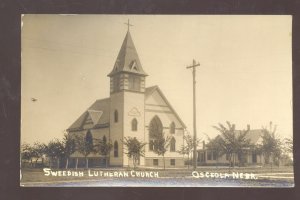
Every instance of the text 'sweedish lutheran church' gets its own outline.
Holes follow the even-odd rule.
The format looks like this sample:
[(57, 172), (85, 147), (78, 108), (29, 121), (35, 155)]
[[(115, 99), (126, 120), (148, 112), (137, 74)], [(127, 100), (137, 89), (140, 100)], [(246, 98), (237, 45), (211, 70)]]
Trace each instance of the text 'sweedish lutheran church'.
[[(110, 153), (109, 166), (127, 166), (132, 164), (132, 160), (125, 154), (122, 142), (124, 137), (136, 137), (139, 141), (147, 143), (145, 147), (145, 157), (140, 157), (139, 166), (163, 166), (163, 158), (153, 152), (152, 135), (155, 132), (164, 132), (166, 136), (171, 136), (170, 144), (165, 155), (165, 161), (166, 167), (183, 167), (184, 163), (183, 156), (177, 152), (183, 144), (183, 138), (185, 125), (170, 104), (158, 86), (146, 87), (146, 77), (148, 76), (143, 69), (135, 47), (128, 29), (114, 66), (112, 70), (108, 75), (110, 79), (110, 95), (108, 98), (97, 100), (67, 129), (69, 135), (80, 134), (93, 139), (94, 143), (98, 138), (105, 138), (112, 142), (113, 147)], [(104, 157), (97, 153), (93, 153), (88, 156), (90, 166), (102, 166)], [(84, 156), (77, 152), (70, 157), (73, 164), (79, 157), (79, 167), (84, 161)]]

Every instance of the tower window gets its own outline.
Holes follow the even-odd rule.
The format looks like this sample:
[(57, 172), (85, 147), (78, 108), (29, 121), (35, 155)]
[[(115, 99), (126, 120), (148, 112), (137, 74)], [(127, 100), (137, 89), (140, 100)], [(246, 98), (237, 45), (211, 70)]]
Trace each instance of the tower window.
[(175, 133), (175, 123), (173, 121), (170, 125), (170, 133), (173, 134)]
[(118, 157), (118, 143), (116, 140), (114, 143), (114, 157)]
[(173, 137), (170, 142), (170, 152), (175, 152), (176, 150), (176, 141), (174, 137)]
[(131, 123), (131, 127), (132, 131), (137, 131), (138, 122), (137, 122), (136, 118), (134, 118)]
[(130, 75), (128, 78), (129, 86), (129, 90), (140, 91), (140, 77), (134, 75)]
[(119, 83), (120, 81), (118, 76), (117, 75), (113, 77), (113, 88), (114, 92), (119, 91), (119, 86), (120, 84)]
[(118, 111), (116, 109), (114, 112), (114, 122), (117, 123), (118, 121)]

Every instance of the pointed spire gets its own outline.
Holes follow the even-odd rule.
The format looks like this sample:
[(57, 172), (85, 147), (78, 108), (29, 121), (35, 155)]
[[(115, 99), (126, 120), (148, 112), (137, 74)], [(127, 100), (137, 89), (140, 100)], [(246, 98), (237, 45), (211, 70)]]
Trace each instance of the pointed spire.
[(111, 76), (117, 73), (122, 72), (128, 72), (133, 73), (144, 76), (147, 76), (143, 69), (137, 53), (136, 49), (132, 40), (131, 35), (129, 31), (129, 27), (130, 25), (128, 21), (128, 30), (120, 50), (113, 69), (107, 76)]

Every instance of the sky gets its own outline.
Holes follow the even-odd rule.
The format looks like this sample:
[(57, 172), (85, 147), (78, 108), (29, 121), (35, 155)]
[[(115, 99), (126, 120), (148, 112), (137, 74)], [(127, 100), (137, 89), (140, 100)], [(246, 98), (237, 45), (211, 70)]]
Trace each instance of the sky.
[[(197, 134), (199, 138), (206, 139), (206, 135), (213, 137), (219, 133), (211, 126), (228, 121), (236, 125), (236, 129), (246, 129), (248, 123), (252, 129), (259, 129), (268, 125), (270, 121), (277, 125), (277, 134), (281, 137), (293, 137), (292, 118), (292, 17), (287, 15), (239, 15), (78, 15), (35, 15), (31, 14), (22, 16), (21, 50), (21, 143), (48, 142), (54, 138), (61, 139), (65, 130), (96, 100), (109, 97), (109, 78), (107, 74), (112, 70), (123, 40), (128, 29), (125, 24), (129, 18), (132, 25), (130, 32), (144, 70), (149, 75), (146, 79), (146, 87), (158, 85), (180, 117), (186, 125), (189, 132), (193, 134), (193, 98), (192, 71), (185, 68), (192, 63), (193, 59), (200, 63), (196, 73)], [(32, 97), (38, 101), (31, 101)]]

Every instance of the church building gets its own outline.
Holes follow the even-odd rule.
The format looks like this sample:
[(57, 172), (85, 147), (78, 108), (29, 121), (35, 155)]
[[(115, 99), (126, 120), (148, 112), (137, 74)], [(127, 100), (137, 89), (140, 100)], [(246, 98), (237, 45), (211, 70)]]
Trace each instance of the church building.
[[(181, 148), (184, 143), (183, 137), (186, 126), (175, 111), (159, 87), (157, 86), (146, 87), (146, 79), (148, 75), (143, 69), (130, 33), (129, 27), (112, 70), (108, 75), (110, 82), (110, 95), (108, 98), (96, 100), (67, 130), (68, 134), (73, 135), (81, 135), (92, 140), (95, 145), (99, 139), (109, 140), (112, 144), (112, 150), (109, 156), (109, 166), (122, 166), (124, 167), (132, 165), (132, 160), (127, 156), (125, 147), (122, 142), (125, 137), (135, 137), (141, 142), (146, 143), (145, 150), (145, 156), (140, 158), (138, 165), (143, 166), (163, 167), (163, 157), (156, 154), (153, 150), (153, 133), (164, 133), (165, 137), (171, 137), (168, 150), (165, 154), (165, 163), (166, 167), (184, 167), (184, 162), (183, 155), (176, 152)], [(88, 155), (89, 167), (95, 167), (103, 165), (105, 158), (98, 153), (92, 153)], [(84, 166), (85, 158), (79, 152), (75, 152), (71, 157), (71, 164), (79, 160), (79, 167)]]

